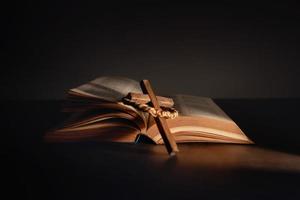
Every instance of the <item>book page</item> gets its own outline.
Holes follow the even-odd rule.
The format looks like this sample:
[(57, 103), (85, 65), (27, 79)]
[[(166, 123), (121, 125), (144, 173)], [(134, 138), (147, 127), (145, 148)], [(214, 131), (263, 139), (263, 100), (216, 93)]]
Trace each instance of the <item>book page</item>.
[(125, 121), (122, 119), (113, 118), (115, 119), (108, 119), (104, 120), (100, 123), (91, 124), (84, 126), (74, 127), (59, 129), (48, 132), (45, 136), (45, 140), (49, 142), (59, 142), (72, 141), (76, 142), (83, 141), (96, 141), (94, 140), (113, 142), (128, 142), (133, 143), (140, 132), (140, 129), (135, 127), (130, 124), (130, 121)]
[(97, 98), (107, 101), (117, 102), (119, 101), (130, 92), (141, 93), (142, 93), (142, 91), (138, 82), (134, 80), (122, 77), (106, 76), (108, 77), (100, 77), (78, 87), (70, 90), (70, 92), (77, 93), (81, 95)]
[[(199, 97), (187, 95), (176, 95), (172, 97), (174, 101), (174, 107), (178, 110), (179, 114), (178, 118), (172, 119), (166, 119), (171, 132), (174, 136), (177, 143), (184, 142), (224, 142), (244, 144), (251, 144), (253, 143), (243, 132), (231, 118), (227, 115), (224, 112), (221, 108), (216, 105), (212, 99), (204, 97)], [(148, 137), (152, 139), (156, 144), (162, 144), (163, 142), (162, 138), (158, 131), (158, 129), (154, 122), (149, 126), (147, 133)]]
[(173, 98), (175, 105), (174, 104), (175, 107), (178, 111), (181, 116), (193, 116), (197, 117), (201, 116), (202, 117), (215, 118), (219, 120), (221, 120), (232, 121), (229, 116), (228, 116), (223, 112), (221, 108), (220, 108), (214, 103), (212, 99), (204, 97), (200, 97), (187, 95), (175, 95)]

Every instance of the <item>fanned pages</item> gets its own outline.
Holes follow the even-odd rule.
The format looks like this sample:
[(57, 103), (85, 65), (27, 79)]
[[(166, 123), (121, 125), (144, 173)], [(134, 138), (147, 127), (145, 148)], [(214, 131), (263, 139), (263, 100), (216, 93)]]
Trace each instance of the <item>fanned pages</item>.
[[(164, 144), (152, 116), (122, 102), (122, 98), (131, 92), (136, 93), (142, 93), (138, 82), (134, 80), (122, 77), (101, 77), (68, 91), (68, 96), (64, 110), (71, 113), (71, 118), (58, 128), (46, 134), (47, 141), (71, 141), (94, 140), (116, 142), (135, 142), (139, 135), (145, 136), (151, 139), (155, 144)], [(168, 119), (167, 122), (172, 134), (174, 135), (176, 142), (180, 143), (189, 142), (197, 142), (232, 143), (249, 144), (253, 143), (229, 116), (209, 98), (186, 95), (175, 95), (169, 97), (173, 99), (175, 109), (179, 111), (179, 116), (174, 119)]]

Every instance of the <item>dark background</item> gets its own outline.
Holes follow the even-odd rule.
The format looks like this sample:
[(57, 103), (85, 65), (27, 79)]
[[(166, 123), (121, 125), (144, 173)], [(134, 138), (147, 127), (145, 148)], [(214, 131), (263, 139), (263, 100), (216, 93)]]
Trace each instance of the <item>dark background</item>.
[[(1, 64), (0, 79), (1, 101), (0, 105), (1, 137), (1, 179), (5, 186), (0, 196), (7, 194), (10, 198), (19, 196), (24, 199), (142, 199), (299, 199), (300, 152), (299, 115), (300, 111), (299, 100), (286, 97), (300, 97), (299, 80), (300, 21), (299, 6), (290, 3), (278, 4), (273, 2), (255, 3), (251, 2), (240, 4), (233, 2), (219, 4), (157, 3), (151, 1), (102, 4), (46, 1), (38, 2), (26, 1), (1, 3)], [(220, 98), (215, 101), (227, 112), (256, 144), (252, 146), (207, 144), (180, 145), (180, 152), (175, 158), (169, 158), (163, 146), (146, 144), (62, 143), (45, 143), (43, 139), (44, 133), (65, 120), (65, 114), (60, 112), (62, 101), (50, 99), (63, 99), (66, 90), (102, 75), (120, 75), (137, 79), (149, 78), (159, 93), (183, 93)], [(243, 98), (270, 98), (279, 97), (288, 99), (238, 99)], [(35, 99), (32, 101), (9, 101), (13, 100)]]
[(71, 2), (34, 2), (29, 1), (2, 5), (2, 13), (1, 36), (3, 45), (0, 84), (2, 99), (62, 99), (66, 90), (102, 75), (117, 75), (126, 76), (138, 80), (146, 78), (151, 80), (158, 93), (182, 93), (220, 98), (258, 98), (281, 97), (299, 97), (300, 93), (299, 87), (300, 83), (299, 76), (300, 25), (299, 6), (287, 3), (281, 4), (272, 2), (266, 3), (255, 3), (250, 2), (241, 4), (230, 2), (219, 4), (158, 3), (150, 1), (103, 4), (98, 4)]

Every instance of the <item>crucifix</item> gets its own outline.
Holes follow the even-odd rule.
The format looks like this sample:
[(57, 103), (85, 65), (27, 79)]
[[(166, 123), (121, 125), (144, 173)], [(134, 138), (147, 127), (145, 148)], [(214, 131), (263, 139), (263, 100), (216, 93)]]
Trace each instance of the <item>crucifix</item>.
[[(171, 133), (166, 120), (165, 118), (158, 116), (156, 117), (154, 117), (156, 123), (163, 140), (169, 155), (175, 155), (179, 150), (176, 143), (174, 136)], [(142, 80), (140, 84), (144, 94), (148, 94), (151, 103), (154, 109), (159, 110), (160, 108), (160, 106), (156, 96), (153, 90), (149, 80)]]
[[(132, 103), (141, 110), (147, 112), (153, 116), (156, 123), (157, 127), (164, 142), (166, 148), (170, 156), (177, 154), (175, 153), (179, 151), (176, 142), (173, 135), (171, 133), (167, 123), (166, 118), (171, 118), (171, 119), (175, 118), (179, 113), (172, 107), (174, 103), (172, 99), (164, 97), (156, 96), (153, 90), (149, 80), (142, 80), (140, 83), (142, 90), (144, 94), (129, 93), (125, 99), (128, 103)], [(151, 106), (148, 105), (150, 102)]]
[(147, 80), (143, 80), (139, 83), (144, 94), (129, 92), (126, 97), (123, 98), (123, 103), (131, 105), (142, 111), (151, 114), (154, 119), (160, 134), (164, 142), (166, 148), (170, 156), (174, 155), (179, 152), (174, 136), (172, 135), (167, 123), (166, 119), (172, 119), (177, 118), (178, 114), (177, 110), (173, 108), (174, 103), (173, 99), (165, 97), (157, 96), (155, 94), (150, 83), (151, 82)]

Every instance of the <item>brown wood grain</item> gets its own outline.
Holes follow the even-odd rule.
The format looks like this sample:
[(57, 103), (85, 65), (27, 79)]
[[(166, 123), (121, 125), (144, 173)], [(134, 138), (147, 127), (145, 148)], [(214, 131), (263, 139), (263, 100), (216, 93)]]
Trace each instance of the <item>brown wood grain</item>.
[[(143, 94), (130, 92), (127, 97), (132, 100), (137, 101), (137, 102), (142, 104), (146, 104), (150, 102), (150, 99), (148, 95), (147, 94)], [(158, 96), (157, 97), (158, 101), (160, 106), (167, 107), (173, 107), (174, 103), (173, 99), (171, 98), (164, 97)]]
[[(179, 150), (176, 143), (174, 136), (171, 133), (165, 118), (155, 117), (155, 121), (156, 123), (163, 140), (169, 154), (171, 155), (175, 155)], [(140, 84), (142, 89), (145, 94), (148, 94), (152, 104), (155, 109), (160, 109), (160, 105), (150, 83), (150, 81), (146, 80), (142, 80)]]

